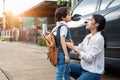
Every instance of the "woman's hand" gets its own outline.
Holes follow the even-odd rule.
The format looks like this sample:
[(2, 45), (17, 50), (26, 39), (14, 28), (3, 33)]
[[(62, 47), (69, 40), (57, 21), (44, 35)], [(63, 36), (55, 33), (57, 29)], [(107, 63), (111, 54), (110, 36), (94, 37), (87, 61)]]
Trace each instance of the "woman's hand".
[(77, 52), (78, 55), (80, 55), (80, 50), (79, 50), (74, 46), (73, 42), (66, 42), (67, 47), (74, 50), (76, 52)]
[(66, 42), (67, 47), (74, 50), (74, 46), (75, 47), (73, 43), (74, 42)]

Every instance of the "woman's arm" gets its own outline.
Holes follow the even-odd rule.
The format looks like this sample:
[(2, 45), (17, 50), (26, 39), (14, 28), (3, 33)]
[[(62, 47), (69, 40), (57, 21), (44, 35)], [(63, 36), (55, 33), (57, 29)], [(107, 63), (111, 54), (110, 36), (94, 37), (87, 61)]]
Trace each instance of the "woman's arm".
[(104, 48), (104, 40), (101, 38), (97, 38), (97, 39), (93, 41), (91, 46), (90, 47), (89, 51), (81, 51), (81, 53), (80, 56), (81, 54), (80, 58), (85, 60), (86, 61), (90, 63), (99, 55)]
[(73, 42), (66, 42), (67, 47), (68, 47), (73, 50), (79, 55), (80, 55), (80, 50), (75, 46), (74, 46)]

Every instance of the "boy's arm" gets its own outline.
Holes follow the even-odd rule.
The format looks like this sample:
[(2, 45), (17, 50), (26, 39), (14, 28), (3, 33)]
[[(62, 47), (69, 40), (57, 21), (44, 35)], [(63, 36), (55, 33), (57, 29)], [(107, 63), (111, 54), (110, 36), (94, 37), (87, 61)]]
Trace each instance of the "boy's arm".
[(67, 48), (65, 40), (65, 35), (64, 35), (62, 36), (61, 37), (61, 45), (65, 55), (65, 62), (69, 62), (70, 60), (68, 55)]

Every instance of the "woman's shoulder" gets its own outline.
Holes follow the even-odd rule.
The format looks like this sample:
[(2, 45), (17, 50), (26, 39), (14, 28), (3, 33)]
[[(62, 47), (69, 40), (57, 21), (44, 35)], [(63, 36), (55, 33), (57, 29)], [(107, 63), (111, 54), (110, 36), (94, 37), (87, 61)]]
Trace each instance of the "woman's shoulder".
[(103, 39), (103, 37), (100, 31), (99, 33), (98, 31), (97, 35), (94, 36), (99, 39)]
[(95, 39), (94, 41), (104, 41), (104, 37), (102, 36), (101, 32), (98, 32), (96, 36), (95, 34), (94, 40)]

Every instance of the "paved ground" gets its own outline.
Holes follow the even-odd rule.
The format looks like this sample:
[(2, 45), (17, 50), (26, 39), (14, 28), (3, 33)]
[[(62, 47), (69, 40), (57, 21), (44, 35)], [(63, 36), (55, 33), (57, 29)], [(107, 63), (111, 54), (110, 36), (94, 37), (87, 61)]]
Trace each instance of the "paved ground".
[[(51, 65), (47, 59), (45, 58), (47, 58), (46, 53), (46, 49), (47, 51), (46, 47), (41, 47), (37, 45), (33, 44), (24, 43), (16, 42), (8, 42), (0, 41), (0, 80), (55, 80), (55, 67)], [(120, 71), (116, 71), (111, 69), (108, 69), (102, 79), (103, 80), (120, 80)], [(74, 80), (73, 78), (72, 80)]]
[(0, 73), (0, 80), (55, 80), (55, 67), (52, 66), (46, 59), (46, 54), (45, 56), (46, 48), (44, 47), (40, 47), (36, 45), (32, 44), (23, 43), (15, 42), (9, 43), (11, 42), (0, 42), (0, 70), (1, 68)]

